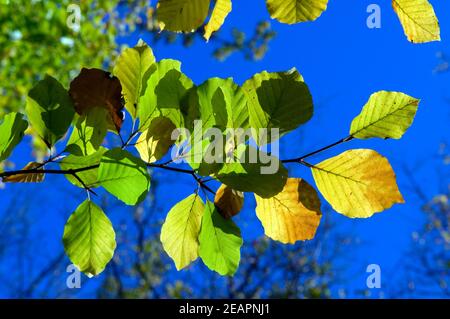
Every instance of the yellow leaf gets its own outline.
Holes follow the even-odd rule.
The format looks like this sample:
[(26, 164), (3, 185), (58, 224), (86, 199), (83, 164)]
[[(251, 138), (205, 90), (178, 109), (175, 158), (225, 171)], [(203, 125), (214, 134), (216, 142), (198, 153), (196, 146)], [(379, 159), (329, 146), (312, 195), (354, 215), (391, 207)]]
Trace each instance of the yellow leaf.
[(157, 17), (161, 30), (166, 29), (173, 32), (192, 32), (202, 25), (208, 14), (210, 4), (210, 0), (159, 0), (157, 8)]
[[(3, 182), (16, 183), (39, 183), (43, 181), (45, 176), (44, 173), (28, 173), (24, 174), (21, 174), (9, 176), (2, 179)], [(43, 168), (40, 163), (30, 162), (21, 170), (32, 170), (38, 168), (38, 170), (43, 170)]]
[(375, 213), (380, 212), (391, 207), (394, 203), (404, 203), (404, 200), (397, 186), (395, 174), (387, 159), (376, 152), (372, 150), (364, 149), (356, 149), (347, 151), (337, 156), (324, 161), (316, 165), (311, 169), (317, 186), (324, 197), (336, 211), (350, 218), (367, 218), (371, 216)]
[(322, 214), (320, 210), (320, 201), (316, 191), (307, 182), (302, 179), (294, 178), (289, 178), (283, 190), (278, 194), (273, 197), (265, 199), (255, 195), (257, 204), (256, 211), (258, 217), (264, 226), (265, 234), (272, 239), (285, 243), (294, 243), (300, 240), (308, 240), (314, 238), (317, 229), (320, 223)]
[(244, 196), (243, 192), (237, 191), (223, 184), (219, 188), (216, 193), (214, 202), (219, 212), (224, 218), (229, 219), (239, 213), (243, 206), (244, 200)]
[(327, 8), (328, 0), (266, 0), (266, 4), (269, 12), (272, 18), (277, 20), (283, 23), (289, 24), (293, 24), (301, 22), (312, 21), (316, 20)]
[(231, 0), (217, 0), (210, 19), (208, 23), (205, 27), (205, 32), (204, 36), (207, 41), (209, 40), (213, 32), (215, 32), (220, 29), (229, 13), (232, 11), (232, 4)]
[(158, 117), (153, 120), (149, 128), (142, 133), (137, 142), (135, 147), (139, 153), (142, 160), (147, 163), (151, 163), (156, 161), (162, 158), (166, 154), (173, 142), (171, 135), (173, 131), (176, 127), (170, 120), (164, 117)]
[(440, 28), (439, 23), (432, 6), (427, 0), (393, 0), (392, 3), (394, 10), (397, 14), (404, 29), (406, 35), (409, 41), (415, 43), (422, 43), (436, 41), (440, 41)]

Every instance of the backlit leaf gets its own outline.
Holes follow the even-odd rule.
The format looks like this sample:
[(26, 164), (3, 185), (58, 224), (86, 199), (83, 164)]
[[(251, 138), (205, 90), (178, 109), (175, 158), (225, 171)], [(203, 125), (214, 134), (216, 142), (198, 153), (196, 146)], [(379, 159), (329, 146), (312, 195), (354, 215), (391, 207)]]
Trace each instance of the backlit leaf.
[(209, 21), (205, 27), (205, 32), (204, 36), (207, 41), (209, 40), (213, 32), (215, 32), (220, 29), (229, 13), (232, 11), (232, 4), (231, 0), (216, 0), (216, 2)]
[(328, 0), (266, 0), (267, 7), (272, 18), (276, 19), (282, 23), (293, 24), (301, 22), (312, 21), (316, 20), (327, 8)]
[(74, 102), (76, 112), (80, 115), (85, 115), (93, 108), (100, 107), (104, 108), (109, 112), (108, 121), (108, 129), (119, 132), (123, 122), (123, 115), (122, 111), (123, 107), (122, 100), (122, 87), (118, 78), (105, 71), (98, 69), (91, 69), (83, 68), (80, 74), (71, 82), (70, 86), (69, 93)]
[(197, 194), (193, 194), (178, 203), (170, 210), (162, 227), (161, 234), (161, 241), (164, 249), (175, 263), (177, 270), (181, 270), (187, 266), (198, 257), (199, 242), (198, 239), (200, 231), (202, 217), (204, 212), (204, 203)]
[(60, 139), (65, 135), (73, 119), (75, 112), (73, 103), (66, 89), (55, 79), (47, 75), (44, 80), (40, 81), (37, 85), (30, 90), (27, 100), (26, 109), (26, 113), (29, 121), (34, 130), (46, 144), (49, 149)]
[(90, 277), (95, 276), (101, 273), (112, 258), (116, 247), (115, 234), (114, 230), (110, 221), (101, 208), (96, 205), (91, 201), (87, 200), (79, 206), (76, 210), (69, 218), (65, 226), (63, 240), (65, 251), (73, 264), (81, 271)]
[(366, 218), (391, 207), (394, 203), (404, 203), (404, 199), (398, 189), (395, 174), (387, 159), (376, 152), (372, 150), (364, 149), (356, 149), (347, 151), (337, 156), (324, 161), (314, 166), (312, 170), (317, 186), (324, 197), (336, 211), (350, 218)]
[(12, 112), (4, 116), (3, 120), (0, 123), (0, 162), (8, 158), (17, 144), (19, 144), (23, 137), (24, 133), (28, 126), (28, 123), (23, 119), (23, 115), (19, 113)]
[(399, 92), (394, 92), (380, 91), (372, 95), (360, 114), (354, 119), (351, 125), (350, 134), (356, 138), (363, 139), (374, 137), (399, 139), (411, 125), (413, 121), (418, 108), (419, 100)]
[(133, 118), (136, 118), (136, 108), (140, 98), (145, 91), (148, 79), (150, 75), (154, 70), (155, 64), (155, 58), (152, 50), (145, 42), (140, 42), (134, 47), (123, 50), (117, 61), (113, 72), (120, 80), (122, 87), (126, 108)]
[(422, 43), (436, 41), (440, 41), (440, 28), (439, 23), (432, 6), (428, 0), (392, 0), (392, 3), (394, 10), (397, 14), (404, 29), (406, 35), (409, 41), (415, 43)]
[(244, 200), (244, 194), (229, 187), (223, 184), (222, 184), (217, 191), (215, 197), (214, 203), (217, 208), (219, 212), (224, 218), (229, 219), (238, 214), (241, 210), (243, 206)]
[(192, 32), (202, 25), (208, 14), (210, 4), (210, 0), (159, 0), (157, 8), (157, 17), (161, 30), (167, 30), (175, 32)]
[[(309, 90), (302, 77), (297, 70), (293, 69), (291, 71), (274, 73), (263, 72), (254, 76), (243, 84), (243, 89), (248, 99), (248, 105), (250, 120), (250, 127), (254, 129), (279, 129), (280, 136), (299, 127), (302, 124), (307, 122), (313, 116), (313, 104), (312, 97)], [(258, 137), (257, 141), (259, 145), (270, 143), (274, 139), (268, 131), (269, 139), (265, 142), (265, 136), (258, 133)]]
[(135, 157), (130, 153), (119, 148), (115, 148), (105, 153), (102, 157), (98, 173), (98, 179), (102, 187), (103, 187), (110, 193), (128, 205), (136, 205), (145, 199), (150, 187), (150, 177), (147, 171), (146, 164), (140, 159)]
[(199, 255), (206, 266), (210, 269), (217, 272), (222, 275), (233, 275), (236, 271), (238, 267), (240, 259), (240, 248), (243, 243), (239, 228), (231, 219), (224, 219), (217, 210), (212, 202), (207, 202), (202, 220), (201, 229), (199, 239), (200, 244), (199, 251)]
[(294, 178), (289, 178), (283, 190), (273, 197), (265, 199), (255, 195), (257, 204), (256, 211), (258, 217), (264, 226), (265, 234), (272, 239), (285, 243), (294, 243), (300, 240), (308, 240), (313, 239), (320, 222), (322, 215), (320, 208), (320, 201), (316, 191), (307, 182), (302, 179)]
[(151, 163), (156, 161), (160, 159), (168, 152), (169, 148), (173, 145), (174, 141), (172, 139), (172, 133), (176, 126), (168, 119), (164, 117), (157, 117), (152, 120), (150, 127), (141, 134), (136, 144), (136, 148), (139, 153), (142, 160), (147, 163)]

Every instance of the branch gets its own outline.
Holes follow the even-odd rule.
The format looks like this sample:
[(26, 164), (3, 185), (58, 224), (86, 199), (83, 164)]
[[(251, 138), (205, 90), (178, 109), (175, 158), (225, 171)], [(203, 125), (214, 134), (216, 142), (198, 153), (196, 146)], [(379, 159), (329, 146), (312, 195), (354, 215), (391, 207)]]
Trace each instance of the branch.
[(348, 136), (338, 141), (314, 151), (306, 154), (297, 158), (292, 159), (282, 160), (282, 163), (298, 163), (309, 167), (313, 167), (314, 166), (310, 164), (305, 161), (305, 159), (313, 156), (323, 152), (329, 149), (349, 141), (355, 138), (351, 135)]

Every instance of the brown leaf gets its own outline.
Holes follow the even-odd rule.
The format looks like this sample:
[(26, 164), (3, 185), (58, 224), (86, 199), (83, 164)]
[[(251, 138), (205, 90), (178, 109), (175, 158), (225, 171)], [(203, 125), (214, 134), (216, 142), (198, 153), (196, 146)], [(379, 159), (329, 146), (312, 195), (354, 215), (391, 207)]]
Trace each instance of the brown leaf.
[(229, 219), (238, 214), (243, 206), (244, 198), (244, 194), (229, 187), (223, 184), (222, 184), (216, 193), (214, 202), (219, 212), (224, 218)]
[(105, 71), (98, 69), (89, 69), (83, 68), (80, 74), (71, 82), (69, 92), (74, 104), (77, 113), (81, 115), (86, 114), (89, 109), (96, 107), (102, 107), (108, 110), (111, 117), (109, 128), (114, 129), (119, 132), (123, 122), (123, 115), (122, 111), (124, 107), (122, 96), (122, 87), (118, 78)]
[[(4, 177), (2, 180), (3, 182), (16, 183), (39, 183), (43, 181), (45, 176), (44, 173), (31, 173), (27, 174), (23, 174), (13, 175), (8, 177)], [(42, 168), (40, 163), (30, 162), (21, 170), (32, 170), (38, 168), (38, 170), (43, 170), (43, 166)]]

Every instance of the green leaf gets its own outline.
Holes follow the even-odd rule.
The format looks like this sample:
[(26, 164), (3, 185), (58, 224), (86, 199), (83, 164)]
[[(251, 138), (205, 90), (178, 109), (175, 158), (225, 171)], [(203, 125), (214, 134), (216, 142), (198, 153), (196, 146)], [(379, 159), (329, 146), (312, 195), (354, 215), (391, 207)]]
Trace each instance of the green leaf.
[(33, 128), (46, 144), (50, 148), (60, 139), (64, 136), (70, 126), (75, 113), (74, 107), (71, 99), (66, 89), (55, 79), (47, 75), (44, 80), (40, 81), (34, 88), (30, 90), (26, 107), (26, 113), (30, 123)]
[(87, 200), (80, 205), (68, 220), (65, 226), (63, 238), (64, 247), (67, 255), (75, 266), (81, 271), (90, 277), (95, 276), (101, 273), (112, 258), (116, 247), (115, 233), (111, 223), (100, 207), (96, 206), (93, 202)]
[(173, 145), (174, 141), (172, 139), (172, 133), (176, 126), (168, 119), (164, 117), (158, 117), (153, 119), (148, 129), (141, 134), (135, 146), (142, 160), (147, 163), (151, 163), (156, 161), (160, 159), (168, 152), (169, 148)]
[(327, 8), (328, 0), (266, 0), (267, 7), (270, 14), (272, 18), (276, 19), (282, 23), (293, 24), (301, 22), (312, 21), (316, 20)]
[(192, 32), (202, 25), (208, 14), (210, 4), (210, 0), (161, 0), (158, 2), (157, 17), (161, 30), (167, 29), (167, 30), (175, 32)]
[(119, 148), (115, 148), (105, 153), (102, 158), (101, 161), (98, 174), (98, 179), (101, 185), (109, 192), (128, 205), (135, 205), (145, 199), (150, 187), (150, 177), (147, 171), (146, 164), (140, 159), (135, 157), (130, 153)]
[(250, 120), (250, 127), (253, 129), (269, 129), (268, 136), (269, 140), (265, 141), (267, 135), (258, 133), (256, 141), (259, 145), (268, 144), (275, 138), (271, 136), (270, 129), (274, 128), (279, 130), (280, 137), (288, 132), (293, 130), (305, 123), (313, 116), (313, 104), (312, 97), (309, 90), (302, 77), (297, 70), (293, 69), (288, 72), (283, 72), (273, 73), (263, 72), (254, 76), (243, 84), (243, 89), (248, 99), (248, 104)]
[(147, 81), (150, 75), (154, 71), (155, 65), (155, 58), (152, 50), (145, 42), (141, 41), (133, 48), (127, 48), (122, 52), (117, 61), (113, 71), (114, 75), (118, 77), (122, 85), (122, 89), (125, 101), (125, 107), (134, 119), (137, 115), (136, 110), (140, 98), (144, 93), (146, 89)]
[[(82, 156), (70, 155), (66, 157), (60, 162), (60, 166), (62, 170), (74, 170), (87, 167), (95, 166), (99, 165), (101, 160), (103, 156), (108, 150), (102, 147), (97, 151), (97, 152), (87, 156)], [(98, 179), (98, 168), (88, 170), (77, 173), (78, 177), (83, 181), (88, 188), (95, 188), (100, 186)], [(85, 188), (74, 176), (69, 174), (70, 175), (65, 175), (69, 182), (78, 187)]]
[(201, 228), (199, 238), (200, 245), (199, 250), (199, 255), (206, 266), (210, 269), (217, 272), (222, 275), (233, 275), (236, 271), (238, 267), (240, 259), (240, 249), (243, 243), (240, 231), (237, 225), (230, 219), (224, 219), (217, 210), (213, 203), (207, 202), (202, 220)]
[(208, 41), (213, 33), (220, 29), (229, 13), (232, 11), (232, 4), (231, 0), (217, 0), (216, 2), (209, 21), (205, 27), (205, 31), (204, 38)]
[(366, 218), (370, 217), (375, 213), (382, 211), (389, 208), (396, 203), (404, 203), (404, 200), (397, 186), (395, 174), (388, 160), (373, 150), (363, 149), (356, 149), (347, 151), (339, 155), (324, 161), (312, 167), (312, 172), (317, 186), (324, 197), (336, 211), (350, 218)]
[(86, 114), (79, 117), (67, 144), (66, 151), (74, 155), (83, 156), (94, 154), (99, 149), (103, 142), (108, 130), (108, 110), (97, 106), (96, 108), (90, 109)]
[(193, 107), (198, 110), (200, 121), (202, 119), (203, 131), (213, 127), (220, 128), (223, 132), (228, 128), (241, 128), (246, 129), (249, 125), (249, 117), (247, 103), (247, 99), (242, 89), (234, 82), (232, 78), (225, 79), (217, 78), (211, 78), (192, 91), (189, 98), (189, 104), (191, 108)]
[(351, 125), (350, 133), (354, 138), (365, 139), (374, 137), (385, 138), (392, 138), (397, 139), (401, 138), (406, 131), (411, 125), (414, 119), (420, 101), (403, 93), (395, 92), (380, 91), (372, 95), (360, 114), (354, 119)]
[(13, 112), (6, 115), (5, 116), (0, 124), (0, 162), (8, 158), (17, 144), (19, 144), (23, 137), (24, 133), (28, 126), (28, 124), (23, 118), (23, 114)]
[(138, 114), (140, 122), (140, 131), (143, 132), (150, 124), (153, 118), (159, 117), (163, 116), (169, 118), (176, 127), (184, 127), (184, 116), (182, 112), (183, 101), (187, 96), (188, 91), (194, 86), (193, 82), (185, 75), (181, 71), (181, 62), (173, 60), (162, 60), (156, 64), (156, 70), (150, 76), (147, 82), (147, 87), (145, 93), (141, 98), (139, 104)]
[(243, 192), (253, 192), (264, 198), (269, 198), (274, 196), (280, 192), (285, 185), (288, 177), (288, 173), (286, 169), (278, 158), (269, 155), (252, 147), (242, 145), (237, 150), (233, 162), (225, 163), (221, 169), (213, 176), (219, 180), (224, 184), (235, 190)]
[(164, 249), (175, 263), (177, 270), (181, 270), (187, 266), (198, 257), (198, 252), (199, 244), (198, 240), (203, 212), (204, 212), (204, 204), (198, 194), (193, 194), (178, 203), (170, 210), (162, 227), (161, 234), (161, 241)]

